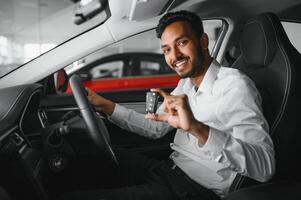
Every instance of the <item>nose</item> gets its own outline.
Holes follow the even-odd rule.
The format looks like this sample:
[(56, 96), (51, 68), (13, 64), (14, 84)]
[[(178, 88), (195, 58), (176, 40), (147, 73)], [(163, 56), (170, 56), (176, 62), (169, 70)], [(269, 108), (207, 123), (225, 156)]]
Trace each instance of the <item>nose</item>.
[(172, 49), (170, 53), (170, 57), (171, 63), (175, 62), (176, 61), (183, 55), (180, 50), (176, 47), (172, 48)]

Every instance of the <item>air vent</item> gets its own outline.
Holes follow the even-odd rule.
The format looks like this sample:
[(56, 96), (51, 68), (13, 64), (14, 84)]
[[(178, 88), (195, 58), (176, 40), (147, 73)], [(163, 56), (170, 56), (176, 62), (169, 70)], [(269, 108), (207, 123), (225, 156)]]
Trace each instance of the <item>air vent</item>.
[(42, 126), (44, 129), (47, 123), (47, 116), (44, 110), (39, 110), (38, 112), (38, 116), (40, 120)]
[(14, 133), (10, 136), (12, 142), (13, 142), (18, 146), (19, 146), (23, 143), (24, 139), (17, 133), (16, 132)]

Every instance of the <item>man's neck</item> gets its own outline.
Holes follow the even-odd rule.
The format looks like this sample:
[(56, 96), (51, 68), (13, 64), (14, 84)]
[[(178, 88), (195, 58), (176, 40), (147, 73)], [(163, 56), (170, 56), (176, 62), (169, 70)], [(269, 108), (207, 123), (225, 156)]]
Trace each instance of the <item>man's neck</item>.
[(196, 76), (192, 77), (190, 77), (191, 81), (193, 82), (195, 86), (199, 87), (204, 78), (205, 75), (209, 67), (213, 60), (214, 59), (210, 57), (206, 59), (205, 58), (203, 65), (203, 66), (200, 71)]

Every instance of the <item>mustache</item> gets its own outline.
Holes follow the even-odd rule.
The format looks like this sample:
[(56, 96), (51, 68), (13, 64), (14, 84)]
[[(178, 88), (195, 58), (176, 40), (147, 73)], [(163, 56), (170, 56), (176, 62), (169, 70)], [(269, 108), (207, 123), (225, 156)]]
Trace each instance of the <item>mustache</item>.
[(173, 62), (172, 60), (172, 64), (174, 67), (176, 63), (180, 61), (186, 59), (184, 60), (188, 60), (188, 57), (184, 56), (181, 56), (177, 57)]

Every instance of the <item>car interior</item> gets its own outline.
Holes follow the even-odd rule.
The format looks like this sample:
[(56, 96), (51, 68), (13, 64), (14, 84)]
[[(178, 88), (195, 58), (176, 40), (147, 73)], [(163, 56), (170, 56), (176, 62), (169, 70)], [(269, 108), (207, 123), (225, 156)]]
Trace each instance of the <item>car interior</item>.
[[(265, 183), (260, 183), (246, 176), (238, 175), (230, 189), (229, 194), (222, 198), (226, 200), (254, 200), (301, 199), (301, 176), (299, 169), (301, 165), (299, 124), (301, 120), (300, 70), (301, 60), (300, 51), (292, 43), (282, 23), (284, 21), (301, 23), (300, 11), (301, 3), (297, 0), (288, 1), (282, 0), (278, 4), (272, 0), (258, 0), (254, 1), (242, 0), (233, 0), (226, 2), (219, 0), (158, 1), (146, 7), (142, 2), (128, 0), (121, 3), (116, 0), (100, 1), (107, 8), (99, 10), (109, 15), (108, 20), (74, 37), (51, 50), (0, 77), (0, 199), (7, 200), (29, 199), (34, 200), (54, 200), (66, 192), (80, 190), (91, 190), (109, 186), (110, 181), (105, 179), (97, 172), (104, 162), (112, 162), (112, 166), (118, 162), (114, 156), (111, 146), (116, 146), (160, 160), (166, 159), (172, 151), (169, 145), (173, 140), (176, 129), (159, 139), (151, 140), (124, 130), (109, 121), (106, 116), (94, 110), (85, 97), (85, 91), (78, 76), (68, 76), (64, 69), (73, 62), (96, 51), (140, 33), (154, 28), (159, 18), (166, 12), (185, 9), (198, 13), (202, 19), (221, 18), (225, 23), (218, 35), (218, 39), (212, 51), (212, 56), (219, 62), (232, 68), (236, 68), (247, 74), (254, 82), (262, 97), (262, 109), (270, 127), (270, 132), (274, 145), (276, 161), (276, 172), (272, 179)], [(131, 89), (126, 90), (98, 91), (101, 95), (137, 112), (145, 113), (145, 96), (149, 88)], [(94, 16), (78, 19), (77, 23), (83, 23)], [(164, 87), (163, 89), (170, 92), (175, 87)], [(73, 93), (66, 93), (68, 83)], [(125, 23), (124, 29), (120, 30), (121, 23)], [(126, 13), (125, 7), (129, 7), (130, 13)], [(63, 52), (71, 52), (63, 56)], [(75, 49), (81, 44), (80, 50)], [(100, 33), (104, 37), (98, 37)]]

